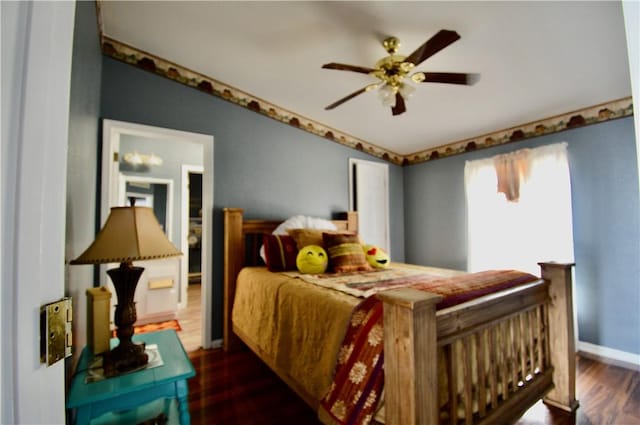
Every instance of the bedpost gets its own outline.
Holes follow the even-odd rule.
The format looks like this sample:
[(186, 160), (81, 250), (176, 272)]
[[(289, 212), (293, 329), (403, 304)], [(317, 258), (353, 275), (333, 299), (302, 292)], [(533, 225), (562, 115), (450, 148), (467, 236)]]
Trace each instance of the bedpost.
[(351, 230), (356, 231), (358, 230), (358, 215), (356, 211), (346, 211), (347, 230)]
[(402, 288), (382, 292), (377, 295), (384, 303), (383, 315), (384, 319), (385, 405), (386, 423), (391, 425), (402, 424), (430, 425), (439, 423), (437, 356), (436, 304), (443, 298), (439, 295), (408, 288)]
[(223, 346), (224, 350), (228, 351), (241, 345), (240, 339), (235, 334), (232, 329), (231, 315), (235, 294), (236, 278), (243, 265), (244, 257), (244, 240), (242, 228), (243, 218), (243, 210), (239, 208), (224, 208), (224, 224), (225, 228), (224, 235), (224, 293)]
[(549, 290), (550, 297), (549, 310), (549, 330), (551, 363), (554, 369), (553, 374), (554, 387), (544, 399), (545, 403), (551, 406), (557, 407), (569, 412), (575, 412), (579, 405), (575, 396), (576, 356), (574, 330), (574, 322), (572, 292), (572, 268), (575, 263), (558, 263), (546, 262), (539, 264), (541, 268), (541, 277), (550, 283)]

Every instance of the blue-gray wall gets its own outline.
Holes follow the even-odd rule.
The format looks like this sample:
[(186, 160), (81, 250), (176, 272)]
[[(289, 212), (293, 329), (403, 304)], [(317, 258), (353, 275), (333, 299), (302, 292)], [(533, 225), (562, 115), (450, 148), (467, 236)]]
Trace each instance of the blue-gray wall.
[[(214, 338), (220, 338), (222, 329), (222, 207), (240, 207), (245, 209), (248, 219), (257, 217), (280, 219), (296, 214), (330, 217), (334, 213), (348, 210), (349, 203), (348, 182), (348, 158), (357, 158), (377, 161), (373, 157), (276, 121), (215, 97), (112, 59), (104, 57), (102, 73), (102, 118), (113, 119), (214, 135), (214, 179), (213, 326)], [(395, 260), (404, 260), (404, 226), (403, 171), (401, 167), (390, 165), (391, 247)]]
[(406, 261), (412, 263), (466, 269), (467, 253), (466, 209), (464, 187), (464, 161), (482, 158), (522, 148), (567, 141), (571, 175), (574, 236), (576, 299), (580, 340), (640, 355), (640, 216), (638, 176), (633, 118), (630, 117), (502, 146), (407, 167), (404, 175)]
[[(96, 179), (99, 147), (100, 111), (100, 82), (102, 78), (102, 58), (98, 36), (95, 2), (76, 2), (76, 9), (71, 76), (69, 124), (69, 134), (67, 162), (66, 240), (65, 259), (68, 261), (78, 256), (93, 242), (96, 232), (96, 214), (97, 192)], [(73, 298), (74, 304), (73, 336), (75, 357), (79, 354), (86, 341), (86, 299), (85, 290), (94, 285), (94, 266), (66, 266), (65, 293)], [(71, 367), (67, 367), (67, 372), (71, 372)]]

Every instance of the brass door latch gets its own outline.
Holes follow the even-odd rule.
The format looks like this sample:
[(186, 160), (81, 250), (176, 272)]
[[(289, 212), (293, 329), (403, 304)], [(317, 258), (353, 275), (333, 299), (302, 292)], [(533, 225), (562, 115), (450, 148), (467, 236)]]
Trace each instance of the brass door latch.
[(40, 311), (40, 361), (50, 366), (58, 361), (71, 355), (72, 351), (72, 316), (73, 314), (71, 298), (63, 298), (61, 300), (41, 306)]

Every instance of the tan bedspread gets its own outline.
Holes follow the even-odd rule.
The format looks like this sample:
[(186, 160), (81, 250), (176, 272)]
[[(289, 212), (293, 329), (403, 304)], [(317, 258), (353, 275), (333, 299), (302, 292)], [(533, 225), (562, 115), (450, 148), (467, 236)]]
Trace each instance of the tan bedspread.
[[(322, 288), (299, 279), (290, 277), (280, 273), (271, 273), (264, 267), (246, 267), (238, 275), (232, 319), (234, 327), (238, 329), (245, 341), (258, 350), (266, 362), (276, 368), (278, 373), (292, 380), (311, 397), (317, 401), (325, 395), (331, 383), (339, 349), (343, 339), (352, 310), (362, 299), (329, 289)], [(429, 273), (449, 277), (462, 272), (428, 267), (419, 267)]]
[(291, 277), (276, 273), (272, 273), (263, 267), (249, 267), (242, 270), (238, 277), (232, 320), (235, 327), (242, 331), (243, 336), (266, 357), (265, 361), (276, 367), (278, 371), (296, 382), (315, 400), (320, 400), (330, 385), (336, 361), (338, 348), (342, 341), (350, 314), (359, 299), (345, 294), (321, 288)]

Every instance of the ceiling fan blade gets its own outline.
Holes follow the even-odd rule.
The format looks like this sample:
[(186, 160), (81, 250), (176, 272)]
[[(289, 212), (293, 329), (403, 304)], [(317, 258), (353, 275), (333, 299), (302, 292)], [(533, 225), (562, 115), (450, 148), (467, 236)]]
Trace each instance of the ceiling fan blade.
[(391, 108), (392, 112), (392, 115), (395, 116), (403, 113), (406, 111), (406, 107), (405, 102), (400, 92), (396, 93), (396, 100), (395, 105)]
[(431, 73), (427, 72), (423, 72), (424, 78), (421, 82), (442, 83), (455, 84), (468, 85), (472, 85), (476, 83), (480, 78), (480, 74), (458, 73), (445, 73), (435, 72)]
[(345, 64), (335, 63), (329, 63), (322, 66), (323, 69), (330, 69), (348, 71), (356, 72), (361, 73), (368, 74), (375, 71), (375, 69), (364, 67)]
[(422, 62), (439, 51), (446, 47), (460, 38), (457, 32), (448, 30), (440, 30), (438, 33), (419, 47), (404, 60), (404, 62), (410, 62), (417, 66)]
[(366, 86), (354, 92), (325, 107), (325, 110), (330, 110), (355, 97), (369, 90), (369, 86)]

